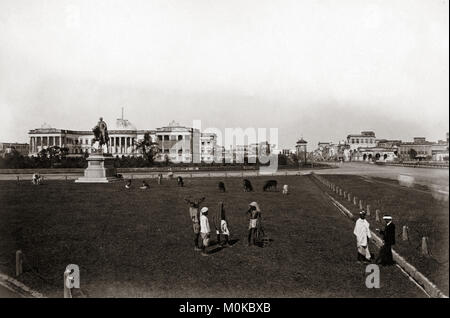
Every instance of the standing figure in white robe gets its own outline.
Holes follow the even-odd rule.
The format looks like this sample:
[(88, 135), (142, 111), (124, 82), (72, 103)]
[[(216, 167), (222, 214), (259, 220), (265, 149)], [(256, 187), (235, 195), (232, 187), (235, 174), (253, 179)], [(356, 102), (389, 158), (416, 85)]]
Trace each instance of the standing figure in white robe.
[[(223, 201), (219, 201), (219, 208), (214, 218), (213, 219), (213, 223), (216, 231), (217, 239), (217, 244), (222, 246), (223, 247), (230, 247), (229, 240), (230, 233), (228, 228), (228, 224), (224, 207), (224, 205)], [(222, 244), (221, 241), (221, 234), (224, 238), (224, 242)]]
[(357, 258), (358, 261), (363, 261), (363, 262), (371, 260), (371, 255), (369, 251), (368, 242), (371, 237), (370, 226), (366, 219), (365, 220), (366, 212), (361, 210), (360, 214), (360, 218), (356, 222), (353, 234), (356, 236), (358, 253)]
[(206, 247), (209, 246), (210, 236), (210, 231), (211, 233), (208, 217), (207, 218), (208, 213), (208, 209), (207, 207), (203, 207), (200, 212), (201, 216), (200, 217), (200, 233), (202, 240), (202, 245), (201, 247), (203, 256), (208, 256), (207, 252), (206, 251)]

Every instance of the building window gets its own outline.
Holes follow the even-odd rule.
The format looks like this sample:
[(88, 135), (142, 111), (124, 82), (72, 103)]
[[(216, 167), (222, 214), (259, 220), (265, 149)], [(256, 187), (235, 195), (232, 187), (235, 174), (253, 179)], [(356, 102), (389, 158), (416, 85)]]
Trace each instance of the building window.
[(185, 135), (185, 140), (190, 140), (190, 135)]
[(183, 136), (182, 135), (178, 135), (178, 140), (182, 140), (183, 138)]
[(169, 135), (164, 135), (164, 140), (167, 141), (169, 140)]

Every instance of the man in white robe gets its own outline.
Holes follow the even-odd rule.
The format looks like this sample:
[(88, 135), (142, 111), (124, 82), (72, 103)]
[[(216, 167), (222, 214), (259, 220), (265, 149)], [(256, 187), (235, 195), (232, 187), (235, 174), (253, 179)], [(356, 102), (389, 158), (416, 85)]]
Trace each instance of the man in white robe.
[(202, 248), (201, 246), (203, 256), (208, 256), (207, 252), (206, 251), (206, 247), (209, 245), (210, 233), (211, 232), (208, 217), (207, 218), (208, 213), (208, 209), (207, 207), (203, 207), (200, 212), (201, 213), (200, 220), (200, 233), (202, 240)]
[(366, 219), (365, 220), (366, 212), (361, 210), (360, 214), (360, 218), (356, 222), (353, 234), (356, 236), (358, 253), (357, 260), (359, 261), (363, 261), (363, 262), (371, 260), (371, 255), (368, 246), (368, 242), (371, 237), (370, 226)]

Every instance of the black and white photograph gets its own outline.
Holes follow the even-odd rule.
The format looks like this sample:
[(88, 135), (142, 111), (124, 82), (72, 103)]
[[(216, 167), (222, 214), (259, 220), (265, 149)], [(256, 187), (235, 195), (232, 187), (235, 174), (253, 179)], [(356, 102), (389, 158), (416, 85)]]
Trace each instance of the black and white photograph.
[(449, 298), (449, 0), (85, 0), (0, 0), (0, 300), (45, 302), (49, 299), (81, 303), (94, 299), (171, 299), (170, 312), (214, 317), (220, 313), (277, 313), (276, 299), (412, 299)]

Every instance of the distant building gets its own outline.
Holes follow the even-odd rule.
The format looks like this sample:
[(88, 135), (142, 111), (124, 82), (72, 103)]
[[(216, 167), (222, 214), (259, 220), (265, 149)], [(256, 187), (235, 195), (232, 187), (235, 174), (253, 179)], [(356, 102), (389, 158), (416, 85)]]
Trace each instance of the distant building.
[(446, 136), (446, 140), (440, 140), (432, 146), (432, 160), (437, 161), (448, 161), (449, 159), (449, 134), (447, 131)]
[(169, 160), (176, 163), (183, 162), (187, 163), (192, 162), (200, 162), (201, 159), (200, 154), (200, 130), (182, 126), (173, 121), (167, 126), (156, 129), (156, 141), (160, 147), (161, 153), (158, 154), (157, 161)]
[(432, 160), (432, 153), (433, 143), (428, 141), (427, 142), (425, 137), (415, 137), (412, 142), (405, 142), (401, 143), (398, 150), (398, 154), (400, 158), (407, 160), (412, 159), (410, 155), (412, 149), (416, 154), (416, 159), (423, 160)]
[(350, 146), (350, 150), (353, 151), (357, 150), (360, 147), (366, 148), (375, 147), (376, 145), (376, 137), (374, 132), (372, 131), (362, 131), (361, 134), (351, 134), (347, 136), (347, 142)]
[[(201, 162), (201, 150), (200, 146), (201, 135), (199, 130), (179, 125), (178, 123), (172, 122), (167, 126), (162, 127), (155, 130), (138, 130), (129, 120), (122, 118), (117, 119), (115, 123), (108, 126), (109, 141), (108, 150), (113, 156), (142, 156), (141, 150), (136, 147), (139, 142), (144, 139), (145, 134), (149, 134), (153, 142), (157, 143), (161, 151), (157, 155), (155, 161), (163, 161), (168, 159), (173, 162)], [(27, 152), (28, 156), (37, 156), (39, 152), (46, 148), (54, 146), (62, 148), (68, 148), (68, 156), (82, 156), (91, 153), (94, 136), (93, 132), (89, 130), (83, 131), (71, 130), (54, 128), (47, 124), (45, 124), (38, 128), (30, 130), (28, 134), (30, 139), (30, 146)], [(204, 150), (204, 155), (208, 156), (215, 151), (209, 148)], [(205, 135), (205, 139), (212, 139), (211, 135)]]
[(401, 140), (376, 139), (374, 144), (368, 143), (372, 145), (369, 147), (359, 147), (352, 152), (352, 160), (355, 161), (373, 161), (371, 160), (380, 161), (394, 161), (398, 155), (399, 147), (402, 142)]
[(11, 152), (16, 151), (20, 154), (23, 155), (27, 155), (29, 151), (29, 144), (25, 143), (10, 143), (0, 142), (0, 157), (4, 157), (8, 154), (13, 153)]
[(313, 151), (312, 158), (316, 161), (327, 161), (331, 159), (332, 155), (332, 151), (331, 142), (319, 142), (317, 148)]
[(376, 142), (376, 147), (390, 148), (395, 149), (393, 148), (398, 148), (402, 142), (401, 140), (395, 140), (381, 139), (377, 139)]
[[(203, 133), (200, 137), (201, 145), (200, 149), (201, 153), (201, 158), (202, 162), (205, 162), (210, 163), (214, 161), (216, 156), (217, 146), (217, 138), (216, 134), (212, 133)], [(222, 153), (221, 148), (218, 153)]]
[(304, 140), (303, 137), (301, 139), (297, 141), (296, 146), (296, 154), (298, 159), (300, 163), (306, 163), (307, 159), (307, 141)]
[(30, 130), (28, 134), (30, 139), (29, 156), (36, 156), (44, 149), (52, 147), (68, 148), (68, 155), (81, 155), (86, 152), (90, 152), (92, 142), (94, 137), (93, 132), (89, 131), (78, 131), (54, 128), (49, 125), (44, 123), (40, 128)]
[(375, 146), (377, 147), (364, 148), (360, 147), (357, 151), (353, 152), (352, 159), (354, 161), (394, 161), (397, 157), (397, 150), (394, 151), (394, 148), (381, 147)]

